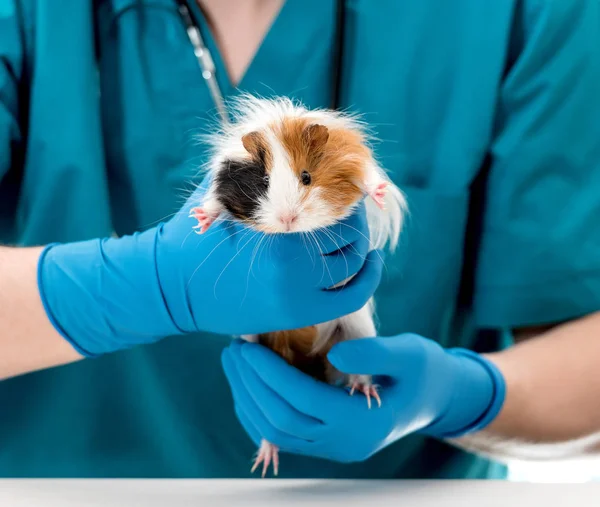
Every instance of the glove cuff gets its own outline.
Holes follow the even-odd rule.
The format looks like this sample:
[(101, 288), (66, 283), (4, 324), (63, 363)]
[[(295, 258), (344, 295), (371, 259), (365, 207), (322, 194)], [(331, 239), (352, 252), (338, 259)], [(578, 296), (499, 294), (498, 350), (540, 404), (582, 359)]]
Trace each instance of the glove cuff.
[[(430, 428), (424, 432), (442, 439), (456, 439), (480, 431), (484, 429), (495, 420), (503, 406), (506, 394), (506, 385), (505, 380), (501, 372), (497, 366), (483, 356), (468, 349), (455, 348), (447, 350), (447, 353), (470, 362), (474, 361), (482, 372), (480, 376), (484, 375), (488, 381), (491, 381), (491, 388), (489, 398), (489, 402), (483, 412), (471, 423), (467, 426), (457, 430), (445, 431), (443, 427), (444, 417), (439, 424), (433, 423)], [(481, 379), (472, 378), (474, 379), (465, 379), (465, 385), (461, 386), (460, 389), (469, 389), (468, 383), (471, 383), (474, 390), (477, 386), (474, 383)], [(449, 411), (455, 409), (462, 410), (466, 410), (472, 407), (460, 406), (462, 407), (450, 407)], [(469, 395), (463, 394), (465, 398)], [(489, 386), (485, 389), (489, 390)]]
[(46, 287), (44, 281), (44, 269), (46, 256), (51, 249), (61, 244), (59, 243), (52, 243), (47, 245), (42, 251), (38, 260), (37, 271), (37, 283), (40, 296), (43, 307), (50, 322), (57, 332), (81, 355), (90, 358), (98, 356), (83, 348), (75, 341), (68, 334), (57, 320), (50, 306), (49, 299), (47, 295)]
[(38, 287), (43, 306), (50, 321), (59, 334), (85, 357), (93, 357), (142, 344), (154, 342), (163, 337), (179, 333), (167, 309), (156, 272), (155, 249), (156, 230), (149, 231), (120, 238), (99, 239), (65, 244), (50, 244), (43, 250), (38, 262)]

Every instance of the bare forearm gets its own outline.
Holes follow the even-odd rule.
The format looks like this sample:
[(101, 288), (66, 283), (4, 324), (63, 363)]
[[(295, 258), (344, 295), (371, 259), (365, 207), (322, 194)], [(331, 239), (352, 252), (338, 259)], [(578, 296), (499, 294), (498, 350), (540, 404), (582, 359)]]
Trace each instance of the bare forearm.
[(37, 262), (42, 248), (14, 248), (0, 247), (0, 380), (9, 377), (78, 360), (82, 357), (57, 333), (47, 317), (40, 298), (37, 283)]
[(561, 325), (503, 351), (488, 356), (503, 372), (507, 385), (507, 394), (504, 406), (497, 419), (485, 431), (454, 441), (456, 445), (500, 459), (524, 459), (539, 460), (572, 458), (587, 455), (600, 455), (600, 339), (600, 313), (575, 321)]

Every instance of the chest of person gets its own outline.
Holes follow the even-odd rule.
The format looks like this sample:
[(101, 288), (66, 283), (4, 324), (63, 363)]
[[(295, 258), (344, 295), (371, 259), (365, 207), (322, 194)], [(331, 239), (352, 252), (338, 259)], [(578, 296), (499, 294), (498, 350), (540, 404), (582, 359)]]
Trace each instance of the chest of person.
[[(466, 193), (481, 167), (491, 139), (498, 88), (504, 69), (511, 10), (462, 3), (440, 9), (431, 2), (386, 2), (376, 8), (366, 1), (347, 2), (342, 70), (341, 107), (360, 113), (379, 139), (374, 149), (379, 159), (400, 186), (449, 195)], [(145, 220), (161, 218), (150, 210), (159, 193), (176, 200), (206, 160), (207, 152), (201, 136), (217, 129), (218, 115), (174, 0), (105, 0), (96, 7), (96, 43), (98, 59), (101, 119), (108, 174), (116, 201), (130, 199), (141, 202), (131, 213), (143, 215), (134, 226), (143, 228)], [(329, 105), (333, 77), (331, 72), (336, 24), (334, 2), (288, 0), (274, 21), (236, 90), (230, 83), (219, 50), (203, 18), (199, 15), (200, 29), (215, 62), (217, 79), (227, 101), (241, 90), (266, 96), (288, 95), (314, 108)], [(144, 212), (144, 201), (150, 211)]]
[[(25, 168), (18, 213), (23, 243), (81, 239), (115, 232), (119, 235), (147, 228), (176, 212), (198, 180), (208, 154), (200, 136), (217, 128), (218, 115), (174, 0), (100, 0), (89, 3), (74, 2), (68, 12), (38, 9), (28, 41), (32, 48), (30, 114)], [(402, 2), (388, 0), (375, 6), (367, 0), (347, 1), (340, 96), (341, 108), (361, 114), (378, 139), (373, 151), (396, 183), (407, 193), (410, 215), (398, 253), (390, 260), (380, 292), (384, 301), (405, 297), (408, 315), (424, 302), (408, 292), (418, 284), (420, 295), (444, 290), (439, 309), (429, 303), (432, 322), (441, 322), (459, 288), (472, 185), (484, 164), (492, 134), (499, 86), (505, 68), (507, 41), (510, 32), (511, 8), (461, 0), (444, 7), (434, 0)], [(327, 107), (331, 97), (336, 2), (288, 0), (280, 11), (236, 89), (230, 83), (219, 51), (204, 19), (198, 15), (201, 31), (215, 62), (218, 82), (227, 101), (240, 90), (265, 96), (286, 94), (312, 107)], [(383, 305), (379, 312), (391, 317), (397, 309)]]

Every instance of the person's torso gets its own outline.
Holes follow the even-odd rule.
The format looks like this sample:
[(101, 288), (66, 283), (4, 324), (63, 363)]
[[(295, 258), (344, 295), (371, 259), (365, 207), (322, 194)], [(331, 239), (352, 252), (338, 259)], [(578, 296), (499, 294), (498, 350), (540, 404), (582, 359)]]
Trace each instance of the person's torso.
[[(28, 77), (23, 87), (27, 117), (23, 167), (14, 167), (7, 183), (0, 184), (0, 199), (13, 202), (2, 219), (15, 226), (0, 231), (0, 241), (27, 245), (128, 233), (155, 225), (175, 212), (197, 180), (198, 167), (206, 160), (205, 147), (197, 137), (214, 126), (216, 112), (174, 0), (70, 0), (58, 7), (48, 0), (22, 1)], [(376, 155), (407, 196), (411, 213), (397, 254), (387, 258), (384, 279), (376, 295), (380, 335), (416, 332), (449, 345), (475, 346), (468, 324), (468, 283), (471, 260), (466, 235), (476, 202), (472, 194), (485, 163), (492, 132), (499, 84), (505, 70), (513, 2), (437, 1), (348, 1), (341, 106), (364, 115), (377, 135)], [(0, 384), (0, 404), (5, 408), (0, 419), (0, 476), (248, 477), (254, 446), (238, 424), (220, 362), (220, 351), (229, 342), (227, 337), (205, 335), (181, 338), (6, 381)], [(300, 100), (310, 107), (328, 107), (330, 98), (335, 1), (287, 0), (240, 84), (240, 89), (265, 96), (286, 95)], [(282, 456), (281, 477), (486, 477), (496, 472), (491, 464), (431, 440), (409, 436), (361, 464), (345, 465), (286, 455)], [(201, 30), (217, 64), (217, 77), (227, 98), (235, 94), (205, 23)]]

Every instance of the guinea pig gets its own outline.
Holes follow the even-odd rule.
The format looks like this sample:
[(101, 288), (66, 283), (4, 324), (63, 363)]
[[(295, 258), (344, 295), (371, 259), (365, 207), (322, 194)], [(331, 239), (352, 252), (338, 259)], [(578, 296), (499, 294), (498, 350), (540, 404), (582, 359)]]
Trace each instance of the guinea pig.
[[(403, 194), (388, 178), (385, 172), (376, 161), (369, 146), (365, 126), (354, 116), (331, 110), (308, 110), (286, 98), (261, 99), (245, 94), (235, 104), (235, 121), (222, 132), (208, 138), (214, 150), (208, 168), (212, 181), (201, 206), (192, 210), (198, 221), (197, 230), (204, 233), (216, 219), (225, 213), (256, 230), (268, 233), (308, 232), (331, 225), (347, 217), (365, 195), (370, 197), (367, 209), (374, 248), (382, 248), (387, 241), (392, 249), (396, 246), (406, 205)], [(374, 210), (372, 204), (385, 214)]]
[[(403, 193), (388, 177), (373, 155), (365, 126), (356, 116), (330, 110), (310, 110), (286, 98), (262, 99), (245, 94), (235, 104), (233, 115), (234, 121), (209, 138), (213, 151), (208, 168), (211, 183), (200, 205), (192, 209), (191, 216), (197, 219), (196, 232), (203, 234), (216, 219), (241, 221), (250, 228), (267, 234), (311, 232), (334, 224), (350, 215), (365, 196), (371, 246), (375, 249), (396, 248), (407, 206)], [(270, 348), (291, 364), (307, 374), (327, 383), (346, 386), (353, 395), (357, 390), (366, 396), (369, 409), (373, 397), (381, 406), (381, 398), (370, 377), (365, 375), (346, 375), (336, 370), (327, 360), (327, 354), (333, 345), (344, 340), (375, 336), (374, 303), (372, 299), (359, 311), (332, 321), (300, 329), (244, 336), (246, 340), (257, 342)], [(278, 448), (263, 439), (251, 472), (263, 462), (263, 478), (271, 462), (276, 476), (279, 468)]]

